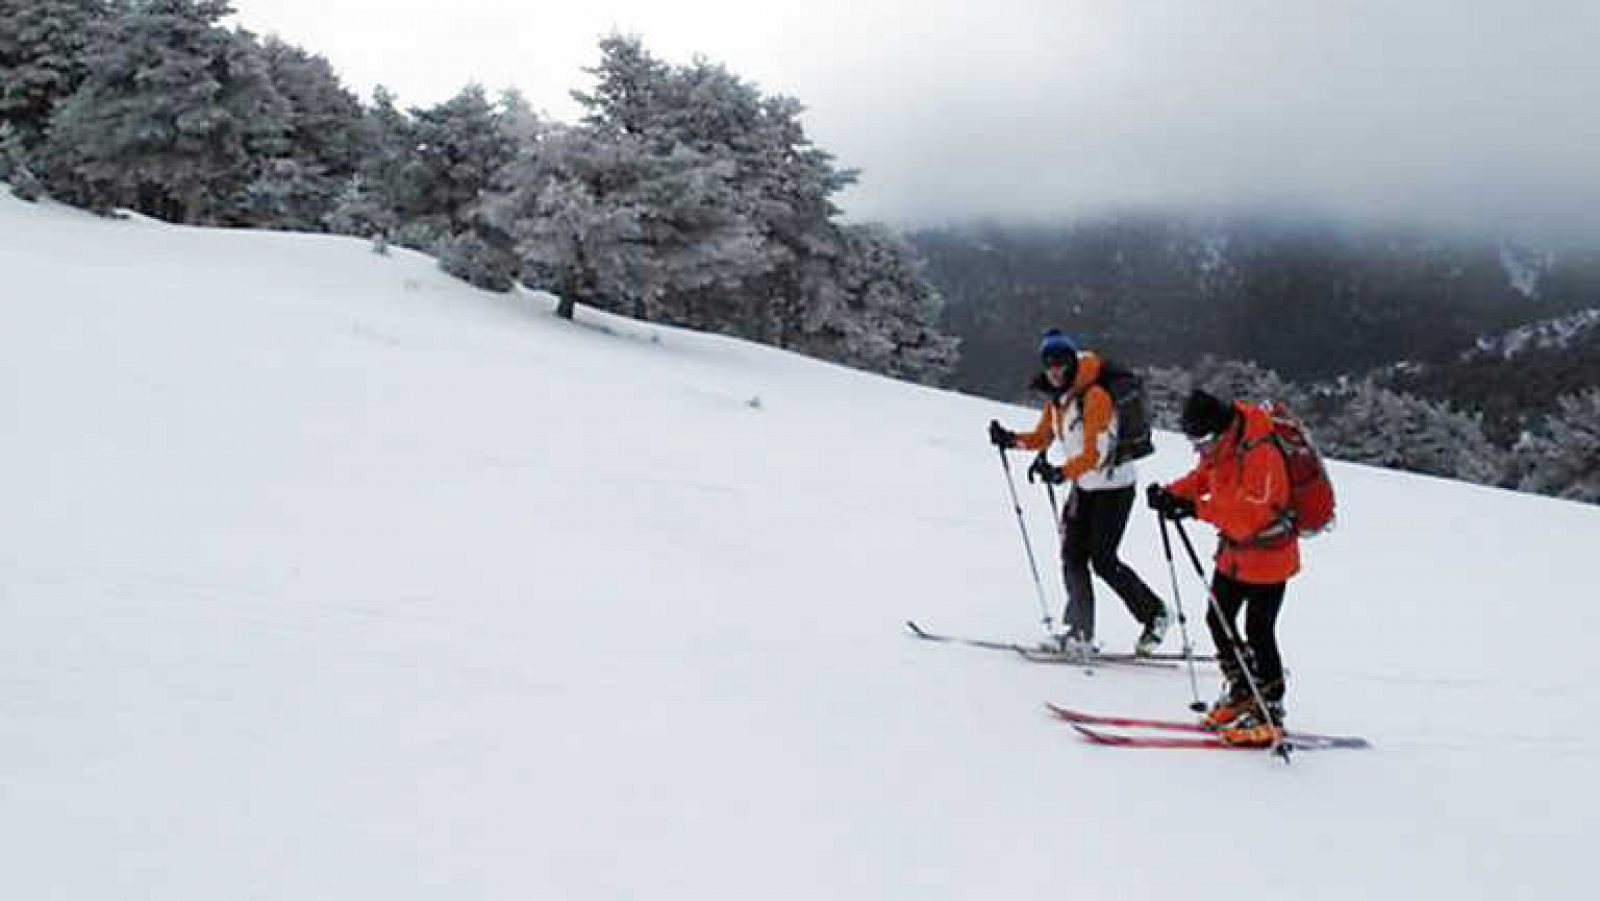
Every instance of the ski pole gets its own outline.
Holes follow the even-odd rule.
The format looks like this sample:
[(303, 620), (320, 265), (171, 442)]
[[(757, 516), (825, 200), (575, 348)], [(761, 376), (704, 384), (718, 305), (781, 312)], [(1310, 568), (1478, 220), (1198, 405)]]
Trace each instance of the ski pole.
[(1004, 448), (997, 448), (1015, 513), (1043, 617), (1042, 622), (1047, 634), (1053, 634), (1053, 623), (1035, 558), (1027, 533), (1022, 510), (1007, 457)]
[[(1243, 646), (1228, 618), (1224, 616), (1210, 581), (1181, 521), (1175, 519), (1173, 523), (1200, 578), (1207, 586), (1208, 602), (1212, 613), (1221, 625), (1224, 633), (1232, 647), (1235, 659), (1244, 675), (1255, 702), (1263, 715), (1268, 715), (1268, 709), (1258, 683), (1244, 655)], [(1281, 728), (1271, 747), (1273, 754), (1289, 762), (1288, 747), (1283, 742)]]
[[(1058, 540), (1057, 546), (1058, 552), (1064, 555), (1065, 551), (1065, 531), (1062, 516), (1062, 511), (1058, 502), (1054, 484), (1046, 480), (1045, 486), (1051, 512), (1052, 519), (1056, 532)], [(1065, 626), (1067, 620), (1065, 610), (1062, 622)], [(1040, 451), (1040, 457), (1044, 457), (1044, 452)]]
[(1187, 628), (1186, 616), (1182, 602), (1166, 517), (1157, 511), (1156, 515), (1160, 529), (1163, 548), (1170, 575), (1177, 618), (1180, 626), (1184, 655), (1188, 667), (1193, 701), (1188, 708), (1194, 712), (1204, 712), (1205, 703), (1200, 699), (1192, 644)]

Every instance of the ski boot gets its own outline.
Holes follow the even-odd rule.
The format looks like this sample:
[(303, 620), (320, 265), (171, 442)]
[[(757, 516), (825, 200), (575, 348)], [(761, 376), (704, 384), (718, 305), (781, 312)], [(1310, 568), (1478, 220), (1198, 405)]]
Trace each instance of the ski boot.
[(1098, 653), (1098, 649), (1091, 640), (1074, 631), (1071, 631), (1054, 636), (1052, 646), (1048, 645), (1046, 649), (1071, 663), (1091, 663)]
[(1170, 625), (1170, 619), (1164, 610), (1155, 616), (1147, 623), (1134, 648), (1134, 655), (1139, 656), (1147, 656), (1153, 653), (1162, 643)]
[(1202, 720), (1202, 725), (1209, 729), (1220, 730), (1230, 725), (1255, 708), (1255, 701), (1249, 684), (1242, 679), (1230, 679), (1226, 685), (1222, 694), (1210, 707)]
[(1255, 747), (1277, 747), (1284, 740), (1283, 709), (1280, 703), (1269, 702), (1264, 716), (1255, 705), (1231, 724), (1219, 730), (1218, 735), (1222, 740), (1232, 745)]

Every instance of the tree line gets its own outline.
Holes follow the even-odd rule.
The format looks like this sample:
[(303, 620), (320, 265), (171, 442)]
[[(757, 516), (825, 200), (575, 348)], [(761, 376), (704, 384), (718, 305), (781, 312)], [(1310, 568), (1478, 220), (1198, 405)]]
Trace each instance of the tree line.
[(1454, 405), (1386, 387), (1376, 376), (1300, 384), (1256, 364), (1205, 356), (1190, 367), (1151, 367), (1145, 370), (1154, 421), (1175, 431), (1184, 396), (1193, 388), (1202, 388), (1220, 396), (1251, 400), (1280, 399), (1306, 426), (1324, 454), (1336, 459), (1591, 503), (1600, 503), (1600, 387), (1590, 387), (1561, 396), (1546, 413), (1531, 419), (1511, 446), (1496, 444), (1485, 430), (1483, 414), (1463, 412)]
[(1516, 248), (1492, 239), (1447, 238), (1421, 231), (1259, 216), (1203, 217), (1129, 215), (1051, 226), (973, 225), (916, 231), (910, 235), (947, 298), (944, 325), (963, 338), (963, 355), (952, 380), (957, 386), (986, 393), (1015, 390), (1002, 376), (1007, 355), (1032, 338), (1041, 322), (1061, 322), (1141, 365), (1189, 365), (1207, 354), (1254, 361), (1301, 382), (1352, 376), (1403, 361), (1446, 364), (1483, 338), (1528, 323), (1600, 305), (1600, 258), (1575, 252), (1547, 259), (1519, 285), (1508, 275), (1506, 260)]
[(936, 325), (941, 299), (912, 248), (886, 227), (840, 222), (833, 196), (857, 178), (806, 137), (797, 100), (767, 94), (715, 63), (668, 64), (653, 58), (637, 38), (613, 35), (601, 41), (593, 91), (575, 94), (585, 113), (575, 124), (544, 120), (513, 90), (494, 97), (475, 84), (434, 107), (404, 109), (381, 87), (366, 104), (342, 86), (328, 61), (283, 41), (221, 24), (233, 11), (227, 0), (0, 0), (0, 172), (23, 196), (45, 195), (93, 210), (128, 209), (176, 223), (296, 230), (374, 237), (435, 255), (446, 270), (488, 290), (506, 291), (519, 282), (553, 290), (566, 317), (579, 302), (653, 321), (723, 332), (902, 378), (938, 384), (956, 359), (956, 342)]

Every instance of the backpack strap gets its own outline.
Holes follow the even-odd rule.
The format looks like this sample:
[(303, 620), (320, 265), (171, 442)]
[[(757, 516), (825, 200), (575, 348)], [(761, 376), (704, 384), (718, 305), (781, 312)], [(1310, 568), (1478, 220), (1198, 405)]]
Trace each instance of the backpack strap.
[(1288, 450), (1282, 437), (1274, 430), (1257, 439), (1247, 441), (1242, 437), (1243, 425), (1242, 420), (1237, 426), (1241, 431), (1239, 462), (1241, 477), (1246, 453), (1263, 444), (1269, 444), (1277, 449), (1284, 465), (1285, 477), (1289, 483), (1290, 497), (1271, 522), (1248, 538), (1238, 542), (1232, 541), (1223, 536), (1223, 540), (1236, 546), (1259, 547), (1278, 543), (1295, 534), (1296, 513), (1293, 501), (1293, 476), (1290, 472)]
[[(1104, 457), (1096, 467), (1099, 472), (1108, 473), (1116, 467), (1117, 434), (1121, 424), (1116, 398), (1106, 386), (1097, 380), (1085, 386), (1082, 390), (1064, 395), (1073, 405), (1076, 415), (1066, 426), (1069, 430), (1082, 425), (1084, 416), (1083, 408), (1088, 392), (1097, 387), (1106, 394), (1111, 413), (1106, 429), (1107, 441), (1107, 451), (1100, 456)], [(1085, 435), (1085, 445), (1087, 445), (1087, 435)]]

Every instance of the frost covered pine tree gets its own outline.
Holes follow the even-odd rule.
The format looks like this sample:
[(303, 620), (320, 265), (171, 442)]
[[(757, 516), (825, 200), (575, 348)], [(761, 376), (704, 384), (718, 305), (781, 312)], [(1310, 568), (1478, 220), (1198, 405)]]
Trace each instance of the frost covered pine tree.
[(1526, 435), (1515, 450), (1527, 469), (1519, 484), (1521, 490), (1590, 503), (1600, 503), (1600, 388), (1559, 397), (1557, 414), (1547, 417), (1540, 433)]
[(609, 279), (602, 255), (620, 240), (621, 218), (599, 201), (588, 172), (602, 154), (587, 134), (573, 129), (557, 129), (523, 145), (517, 158), (497, 175), (493, 191), (485, 198), (480, 212), (486, 220), (510, 236), (526, 280), (554, 291), (560, 299), (557, 315), (571, 320), (577, 302), (606, 307), (603, 283)]
[(1282, 402), (1294, 415), (1310, 424), (1315, 414), (1313, 406), (1307, 403), (1307, 394), (1302, 388), (1284, 379), (1275, 371), (1247, 361), (1225, 359), (1207, 354), (1189, 368), (1150, 367), (1144, 370), (1148, 406), (1154, 425), (1171, 430), (1178, 430), (1181, 410), (1188, 394), (1197, 387), (1221, 398), (1254, 402)]
[(1265, 401), (1281, 401), (1292, 410), (1300, 411), (1304, 406), (1304, 396), (1301, 390), (1281, 377), (1276, 371), (1249, 361), (1230, 360), (1206, 355), (1196, 363), (1191, 374), (1195, 386), (1215, 395), (1232, 400)]
[(427, 109), (411, 109), (407, 144), (398, 175), (397, 211), (402, 223), (402, 243), (428, 250), (469, 228), (472, 216), (493, 175), (513, 159), (517, 149), (512, 120), (488, 98), (482, 86), (471, 84), (445, 102)]
[(64, 190), (77, 202), (96, 207), (123, 205), (171, 221), (191, 223), (222, 222), (236, 211), (237, 198), (256, 173), (256, 160), (282, 155), (287, 106), (274, 90), (254, 38), (244, 32), (229, 32), (217, 24), (233, 12), (227, 0), (129, 0), (127, 11), (96, 30), (86, 53), (86, 76), (77, 90), (60, 104), (52, 124), (49, 147), (51, 188)]
[(557, 292), (563, 302), (557, 313), (569, 318), (578, 301), (646, 319), (715, 328), (715, 323), (696, 321), (695, 309), (683, 300), (720, 282), (739, 282), (756, 256), (747, 248), (757, 240), (743, 219), (734, 214), (728, 191), (729, 169), (708, 164), (702, 156), (682, 146), (669, 155), (652, 154), (633, 136), (600, 137), (586, 127), (552, 130), (525, 146), (518, 160), (499, 175), (494, 193), (483, 206), (484, 219), (509, 235), (530, 279)]
[(241, 203), (243, 221), (251, 225), (305, 231), (323, 231), (331, 214), (347, 193), (369, 146), (364, 110), (358, 99), (341, 85), (328, 60), (269, 36), (260, 51), (273, 87), (287, 106), (281, 155), (258, 162), (256, 177), (246, 186)]
[(689, 66), (671, 68), (665, 82), (648, 93), (655, 106), (647, 111), (646, 130), (657, 152), (686, 147), (703, 156), (708, 164), (732, 172), (728, 181), (733, 209), (760, 239), (750, 247), (758, 257), (742, 267), (750, 273), (742, 281), (697, 302), (710, 308), (694, 318), (732, 323), (738, 333), (784, 347), (805, 347), (809, 309), (836, 270), (830, 258), (852, 244), (833, 220), (839, 211), (830, 198), (855, 180), (856, 172), (835, 168), (831, 156), (807, 139), (799, 118), (804, 107), (792, 98), (766, 95), (720, 65), (697, 59)]
[(1320, 448), (1333, 458), (1491, 485), (1502, 483), (1507, 469), (1506, 455), (1485, 437), (1480, 419), (1416, 397), (1376, 386), (1369, 378), (1324, 401), (1325, 412), (1312, 422)]
[(745, 173), (729, 142), (730, 133), (743, 130), (746, 119), (729, 99), (735, 80), (696, 77), (707, 68), (700, 63), (695, 71), (655, 61), (636, 38), (613, 35), (600, 41), (601, 62), (590, 71), (597, 83), (594, 92), (573, 94), (587, 111), (567, 151), (586, 146), (595, 154), (580, 166), (584, 188), (566, 195), (594, 205), (590, 214), (606, 224), (606, 243), (591, 242), (585, 253), (590, 268), (609, 265), (623, 271), (623, 279), (591, 279), (603, 302), (648, 319), (759, 338), (743, 287), (770, 264), (759, 225), (749, 214), (739, 181)]
[(397, 106), (394, 95), (381, 85), (374, 89), (372, 104), (364, 109), (361, 132), (366, 151), (355, 173), (347, 181), (325, 223), (331, 232), (387, 242), (398, 230), (400, 218), (399, 208), (404, 190), (404, 169), (414, 143), (411, 122)]
[[(787, 98), (767, 96), (720, 65), (697, 59), (689, 66), (669, 66), (654, 59), (634, 37), (611, 36), (602, 41), (595, 91), (575, 95), (587, 110), (582, 124), (602, 142), (627, 141), (642, 154), (658, 161), (665, 177), (653, 180), (658, 186), (675, 180), (692, 184), (703, 197), (722, 206), (717, 215), (696, 223), (686, 207), (672, 216), (679, 228), (666, 232), (682, 265), (665, 267), (674, 274), (656, 285), (661, 307), (672, 320), (704, 328), (714, 328), (785, 346), (795, 343), (804, 310), (817, 288), (806, 280), (828, 268), (817, 263), (840, 244), (829, 197), (855, 176), (833, 168), (828, 155), (811, 145), (799, 123), (800, 104)], [(707, 233), (697, 262), (718, 271), (715, 277), (696, 277), (687, 267), (695, 255), (680, 253), (697, 227)]]
[(38, 162), (28, 158), (43, 144), (51, 118), (58, 104), (77, 89), (86, 74), (86, 53), (92, 30), (107, 20), (119, 5), (111, 0), (0, 0), (0, 125), (10, 125), (16, 153), (35, 167)]
[(926, 384), (939, 384), (954, 366), (958, 340), (939, 332), (936, 325), (942, 300), (923, 274), (923, 263), (903, 240), (882, 226), (850, 225), (842, 229), (844, 244), (816, 301), (807, 309), (807, 319), (801, 323), (802, 348), (825, 359)]
[(720, 66), (697, 60), (691, 66), (669, 66), (650, 57), (636, 38), (613, 36), (602, 41), (594, 91), (574, 94), (587, 111), (579, 125), (540, 134), (498, 178), (483, 206), (485, 218), (512, 237), (527, 278), (560, 294), (565, 316), (578, 301), (640, 317), (787, 346), (858, 365), (930, 380), (949, 366), (956, 342), (935, 330), (939, 300), (910, 249), (884, 231), (838, 226), (831, 195), (855, 179), (805, 138), (797, 101), (765, 95)]
[(1183, 404), (1194, 385), (1193, 375), (1189, 370), (1179, 367), (1149, 367), (1141, 371), (1145, 379), (1147, 407), (1153, 426), (1171, 431), (1178, 431)]

